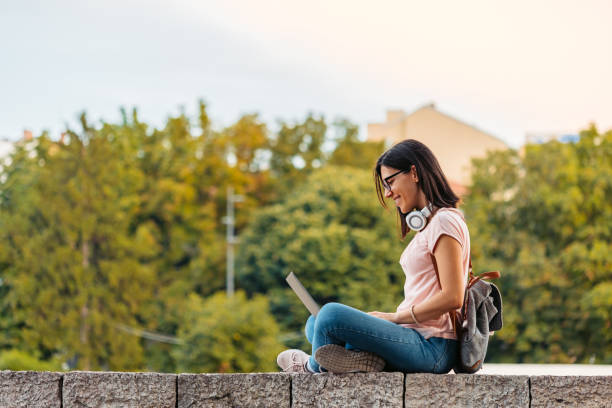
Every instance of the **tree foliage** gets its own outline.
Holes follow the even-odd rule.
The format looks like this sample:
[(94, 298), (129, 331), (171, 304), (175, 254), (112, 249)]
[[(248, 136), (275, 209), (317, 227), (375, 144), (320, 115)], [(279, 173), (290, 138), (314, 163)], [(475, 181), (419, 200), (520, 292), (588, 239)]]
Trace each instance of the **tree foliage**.
[(371, 169), (380, 155), (384, 152), (384, 142), (378, 142), (360, 141), (358, 135), (358, 126), (343, 118), (335, 123), (336, 130), (338, 134), (336, 137), (337, 144), (328, 161), (328, 164), (336, 166), (350, 166), (364, 169)]
[(223, 291), (204, 299), (193, 293), (189, 298), (182, 316), (183, 321), (178, 334), (185, 344), (175, 348), (174, 353), (179, 371), (194, 372), (216, 372), (227, 373), (234, 372), (277, 371), (276, 356), (284, 348), (278, 341), (279, 327), (268, 311), (268, 300), (260, 294), (249, 300), (242, 291), (238, 291), (229, 299)]
[(27, 371), (62, 371), (62, 363), (57, 359), (50, 361), (43, 361), (28, 353), (17, 349), (8, 349), (0, 351), (0, 370)]
[(288, 333), (297, 333), (288, 344), (305, 346), (303, 336), (299, 335), (309, 314), (286, 284), (284, 277), (293, 270), (320, 304), (337, 301), (365, 310), (394, 310), (402, 300), (403, 276), (398, 260), (402, 249), (393, 212), (382, 210), (376, 198), (371, 172), (353, 168), (329, 166), (312, 174), (300, 188), (296, 189), (279, 203), (254, 213), (248, 228), (244, 231), (239, 252), (238, 285), (249, 293), (265, 293), (270, 297), (272, 312)]
[[(195, 120), (182, 114), (169, 118), (159, 130), (141, 121), (135, 110), (116, 123), (91, 123), (82, 114), (80, 130), (69, 129), (61, 140), (53, 140), (45, 133), (29, 141), (17, 142), (13, 153), (0, 166), (0, 364), (8, 368), (57, 368), (61, 362), (78, 369), (186, 371), (272, 371), (280, 340), (287, 345), (306, 347), (302, 329), (308, 313), (286, 284), (285, 275), (293, 269), (321, 304), (335, 300), (365, 310), (393, 310), (402, 299), (403, 276), (398, 260), (406, 243), (399, 240), (395, 212), (382, 210), (375, 195), (371, 169), (384, 144), (359, 141), (355, 124), (343, 119), (329, 125), (323, 117), (310, 114), (301, 121), (281, 122), (273, 133), (257, 114), (245, 114), (227, 128), (213, 129), (204, 103), (200, 103)], [(555, 142), (526, 146), (523, 152), (497, 152), (475, 162), (472, 186), (463, 206), (470, 229), (475, 270), (500, 269), (506, 327), (493, 337), (488, 360), (502, 362), (612, 362), (612, 203), (612, 132), (601, 134), (592, 126), (574, 143)], [(225, 300), (225, 216), (228, 186), (245, 198), (236, 210), (236, 231), (242, 240), (237, 255), (237, 295)], [(158, 343), (132, 334), (146, 331), (172, 335), (180, 344)]]
[(471, 232), (475, 270), (498, 269), (502, 271), (501, 288), (504, 299), (505, 328), (494, 336), (489, 355), (491, 361), (542, 363), (612, 363), (612, 188), (612, 132), (601, 134), (593, 127), (581, 132), (577, 143), (562, 143), (555, 141), (539, 145), (528, 145), (521, 154), (514, 151), (498, 152), (476, 162), (470, 194), (466, 199), (465, 209)]
[[(130, 115), (123, 110), (121, 123), (91, 124), (83, 113), (79, 130), (69, 129), (61, 140), (53, 141), (45, 134), (32, 140), (17, 143), (15, 151), (0, 169), (0, 290), (0, 349), (19, 349), (44, 361), (58, 359), (70, 363), (72, 368), (125, 370), (144, 369), (173, 372), (177, 367), (171, 345), (144, 340), (132, 334), (143, 330), (175, 335), (184, 331), (183, 311), (188, 307), (191, 294), (205, 298), (225, 288), (225, 225), (221, 222), (226, 210), (227, 187), (246, 197), (237, 211), (236, 226), (238, 233), (245, 227), (252, 211), (277, 200), (280, 192), (296, 187), (313, 169), (324, 164), (329, 155), (321, 149), (328, 137), (325, 119), (311, 115), (301, 122), (283, 123), (278, 133), (272, 133), (256, 114), (245, 114), (235, 123), (221, 130), (213, 130), (204, 103), (200, 103), (196, 121), (191, 120), (183, 114), (168, 118), (164, 127), (155, 129), (140, 121), (135, 110)], [(132, 333), (120, 328), (131, 327)]]

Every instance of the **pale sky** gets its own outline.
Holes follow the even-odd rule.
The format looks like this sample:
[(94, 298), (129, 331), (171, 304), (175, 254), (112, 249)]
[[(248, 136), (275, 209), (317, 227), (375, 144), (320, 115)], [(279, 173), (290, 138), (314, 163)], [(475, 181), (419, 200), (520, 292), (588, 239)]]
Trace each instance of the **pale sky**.
[(410, 1), (300, 1), (88, 0), (20, 1), (0, 0), (0, 138), (15, 140), (28, 128), (36, 134), (46, 128), (56, 137), (68, 123), (74, 126), (79, 112), (86, 110), (91, 120), (119, 120), (119, 106), (137, 107), (143, 120), (160, 127), (167, 116), (183, 110), (194, 116), (199, 98), (206, 100), (215, 126), (228, 126), (245, 113), (257, 112), (272, 127), (277, 119), (302, 120), (310, 110), (327, 118), (346, 117), (361, 125), (364, 137), (367, 123), (383, 121), (386, 109), (403, 109), (409, 112), (432, 101), (442, 111), (493, 134), (515, 147), (521, 145), (527, 132), (576, 132), (594, 121), (601, 131), (612, 129), (612, 1), (590, 1)]

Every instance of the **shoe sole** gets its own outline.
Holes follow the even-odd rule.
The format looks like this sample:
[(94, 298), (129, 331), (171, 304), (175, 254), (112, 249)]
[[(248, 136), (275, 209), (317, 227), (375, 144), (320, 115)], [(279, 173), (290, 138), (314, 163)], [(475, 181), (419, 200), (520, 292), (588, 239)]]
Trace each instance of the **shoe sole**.
[(315, 353), (315, 360), (325, 369), (333, 373), (368, 372), (378, 372), (382, 371), (385, 365), (385, 361), (380, 357), (375, 354), (368, 352), (347, 350), (345, 347), (333, 344), (329, 344), (318, 348)]

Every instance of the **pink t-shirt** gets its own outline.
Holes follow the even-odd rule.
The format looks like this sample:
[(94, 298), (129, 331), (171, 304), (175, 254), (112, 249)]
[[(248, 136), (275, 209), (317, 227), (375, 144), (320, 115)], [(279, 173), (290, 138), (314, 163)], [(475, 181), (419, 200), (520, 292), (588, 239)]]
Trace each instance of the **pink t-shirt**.
[[(461, 212), (453, 208), (440, 208), (428, 222), (426, 228), (416, 234), (403, 252), (400, 258), (400, 264), (406, 276), (404, 291), (405, 298), (398, 307), (397, 311), (409, 309), (412, 304), (417, 305), (441, 291), (431, 257), (437, 242), (442, 235), (447, 235), (458, 241), (461, 247), (464, 281), (466, 281), (469, 272), (470, 244), (469, 232)], [(421, 322), (419, 327), (415, 324), (402, 324), (402, 326), (415, 329), (426, 338), (439, 337), (450, 339), (456, 339), (451, 320), (448, 313), (444, 313), (440, 318)]]

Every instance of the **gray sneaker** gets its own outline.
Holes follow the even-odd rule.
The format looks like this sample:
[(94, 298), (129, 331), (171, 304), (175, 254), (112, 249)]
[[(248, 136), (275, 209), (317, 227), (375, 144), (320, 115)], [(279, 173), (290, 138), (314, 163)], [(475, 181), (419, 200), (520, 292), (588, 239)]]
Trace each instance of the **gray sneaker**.
[(385, 365), (385, 361), (380, 357), (374, 353), (363, 351), (356, 351), (348, 350), (342, 346), (334, 344), (329, 344), (320, 347), (315, 352), (315, 359), (320, 366), (333, 373), (368, 372), (378, 372), (382, 371)]
[(306, 369), (305, 365), (308, 360), (310, 356), (301, 350), (297, 349), (290, 349), (282, 352), (277, 356), (277, 363), (280, 368), (285, 372), (306, 373), (310, 372)]

